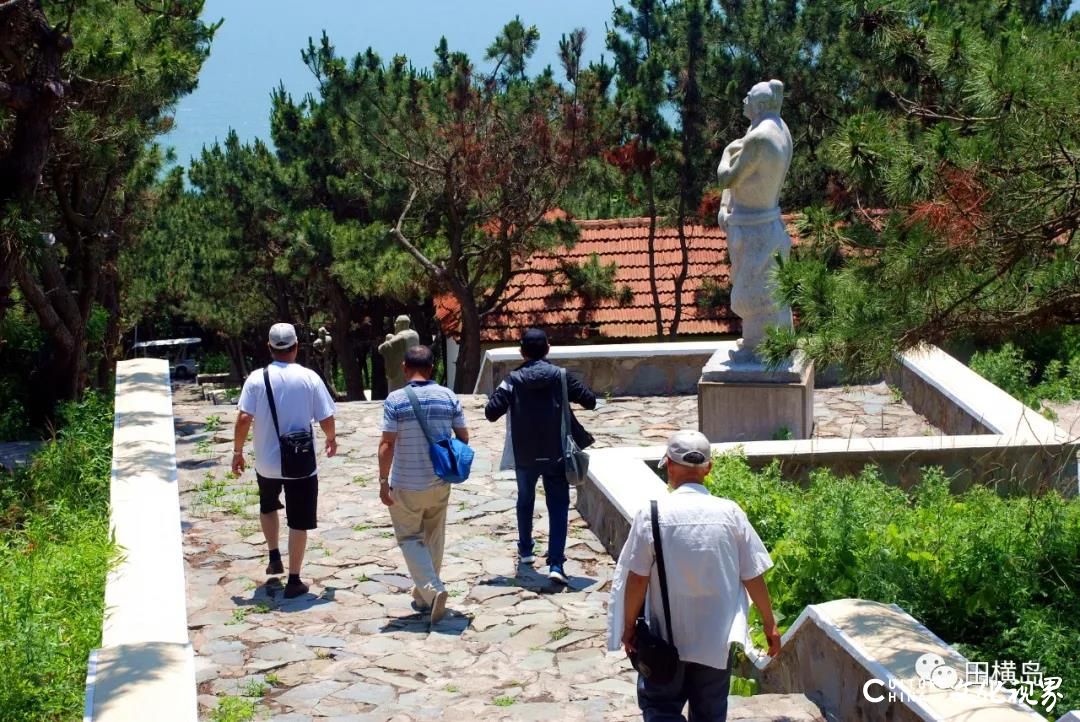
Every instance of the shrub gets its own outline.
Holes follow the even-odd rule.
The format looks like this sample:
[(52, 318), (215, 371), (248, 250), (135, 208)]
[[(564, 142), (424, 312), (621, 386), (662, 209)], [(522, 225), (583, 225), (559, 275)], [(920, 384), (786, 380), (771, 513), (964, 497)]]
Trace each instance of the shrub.
[(82, 708), (87, 659), (90, 650), (99, 645), (103, 613), (105, 576), (115, 552), (108, 535), (108, 505), (112, 434), (111, 403), (93, 394), (78, 404), (67, 404), (61, 410), (62, 427), (55, 439), (44, 447), (27, 470), (0, 478), (0, 679), (0, 719), (12, 722), (76, 719)]
[(1023, 352), (1009, 341), (999, 349), (975, 352), (970, 362), (971, 369), (1014, 397), (1027, 402), (1031, 389), (1031, 384), (1036, 365), (1025, 358)]
[(219, 352), (205, 354), (199, 362), (199, 372), (205, 374), (227, 373), (231, 371), (232, 367), (230, 359), (226, 354)]
[[(1010, 341), (997, 349), (976, 352), (972, 358), (969, 366), (982, 376), (1032, 408), (1043, 411), (1043, 401), (1067, 402), (1080, 398), (1080, 352), (1077, 347), (1080, 334), (1075, 327), (1066, 327), (1054, 336), (1062, 344), (1056, 357), (1048, 358), (1048, 350), (1040, 345), (1031, 350), (1021, 349)], [(1045, 364), (1040, 366), (1031, 356), (1045, 360)]]
[(850, 596), (898, 604), (944, 639), (960, 647), (974, 661), (1040, 662), (1046, 675), (1062, 677), (1063, 698), (1057, 710), (1080, 706), (1080, 633), (1074, 621), (1080, 614), (1080, 599), (1073, 590), (1080, 588), (1080, 500), (1065, 500), (1053, 493), (1040, 497), (1003, 498), (981, 486), (957, 495), (949, 494), (949, 481), (939, 469), (928, 469), (917, 486), (908, 493), (883, 482), (872, 468), (855, 477), (840, 477), (819, 470), (805, 489), (782, 480), (775, 466), (753, 473), (740, 456), (717, 457), (707, 484), (712, 493), (738, 501), (769, 548), (776, 566), (767, 578), (776, 609), (787, 625), (808, 605)]

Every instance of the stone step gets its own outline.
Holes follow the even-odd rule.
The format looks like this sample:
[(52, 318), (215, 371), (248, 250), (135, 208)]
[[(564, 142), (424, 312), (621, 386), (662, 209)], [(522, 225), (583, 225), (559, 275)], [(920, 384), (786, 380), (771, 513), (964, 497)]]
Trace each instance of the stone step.
[(732, 722), (827, 722), (827, 718), (813, 701), (801, 694), (760, 694), (749, 697), (729, 696), (727, 721)]

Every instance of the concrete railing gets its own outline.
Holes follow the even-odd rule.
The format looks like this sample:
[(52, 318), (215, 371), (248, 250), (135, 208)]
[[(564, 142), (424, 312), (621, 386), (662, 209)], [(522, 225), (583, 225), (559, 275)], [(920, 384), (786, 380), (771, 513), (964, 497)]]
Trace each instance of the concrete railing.
[[(588, 386), (599, 394), (607, 393), (614, 396), (695, 395), (702, 367), (721, 345), (721, 341), (696, 341), (692, 342), (584, 345), (580, 346), (552, 346), (548, 358), (578, 375)], [(473, 394), (490, 394), (510, 371), (523, 362), (517, 347), (490, 349), (485, 354)]]
[(137, 359), (117, 364), (110, 524), (122, 558), (107, 578), (102, 645), (91, 658), (86, 701), (86, 718), (95, 722), (129, 722), (134, 719), (158, 722), (195, 722), (197, 718), (196, 688), (193, 650), (187, 634), (186, 600), (169, 367), (165, 360)]

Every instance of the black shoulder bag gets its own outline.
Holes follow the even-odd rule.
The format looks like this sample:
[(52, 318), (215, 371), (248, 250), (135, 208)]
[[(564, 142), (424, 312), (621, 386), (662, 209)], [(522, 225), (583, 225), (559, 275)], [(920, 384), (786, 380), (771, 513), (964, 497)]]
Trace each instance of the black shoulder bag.
[(281, 476), (288, 479), (306, 478), (312, 476), (316, 470), (316, 457), (313, 432), (310, 427), (306, 430), (290, 432), (283, 435), (280, 430), (273, 392), (268, 367), (264, 369), (264, 380), (267, 398), (276, 432), (279, 439)]
[(635, 643), (637, 651), (630, 655), (630, 660), (635, 669), (650, 682), (660, 685), (668, 684), (674, 679), (679, 661), (679, 653), (673, 642), (669, 600), (659, 524), (657, 500), (651, 500), (651, 517), (654, 546), (660, 584), (663, 609), (669, 642), (653, 632), (644, 614), (640, 615), (635, 624)]

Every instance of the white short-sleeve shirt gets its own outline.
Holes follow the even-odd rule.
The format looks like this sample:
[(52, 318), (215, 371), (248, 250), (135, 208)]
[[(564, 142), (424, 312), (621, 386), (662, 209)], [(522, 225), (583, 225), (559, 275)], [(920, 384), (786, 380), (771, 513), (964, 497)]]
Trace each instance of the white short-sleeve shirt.
[[(727, 668), (730, 643), (735, 642), (746, 644), (748, 636), (748, 596), (741, 582), (761, 575), (773, 565), (769, 554), (741, 508), (734, 501), (712, 496), (701, 484), (685, 484), (658, 502), (660, 529), (671, 610), (674, 641), (682, 660), (721, 669)], [(646, 611), (652, 621), (651, 628), (666, 639), (667, 635), (653, 545), (650, 507), (646, 506), (635, 517), (619, 563), (640, 576), (651, 576)]]
[[(275, 361), (269, 367), (270, 381), (273, 391), (281, 434), (308, 429), (314, 421), (322, 421), (334, 415), (335, 405), (323, 381), (314, 371), (296, 363), (287, 363)], [(267, 399), (262, 367), (250, 374), (244, 384), (238, 403), (238, 410), (254, 417), (255, 472), (266, 478), (281, 478), (280, 445)]]

